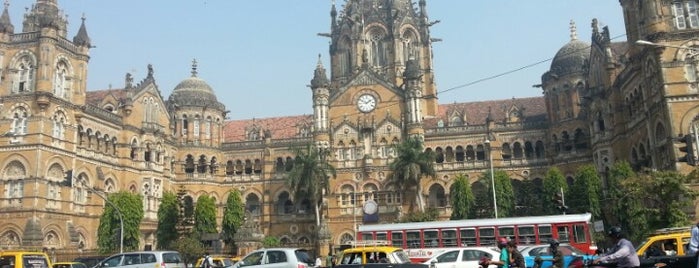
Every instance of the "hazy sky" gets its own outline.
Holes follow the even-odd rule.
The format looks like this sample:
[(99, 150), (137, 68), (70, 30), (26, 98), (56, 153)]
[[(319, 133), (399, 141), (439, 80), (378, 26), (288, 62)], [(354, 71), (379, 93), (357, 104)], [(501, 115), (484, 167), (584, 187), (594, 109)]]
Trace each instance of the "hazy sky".
[[(329, 32), (331, 0), (58, 0), (60, 6), (69, 17), (69, 40), (76, 34), (83, 12), (86, 17), (87, 28), (93, 44), (88, 76), (88, 90), (123, 88), (125, 73), (132, 73), (136, 82), (146, 77), (148, 63), (153, 65), (156, 82), (165, 100), (179, 82), (190, 76), (192, 58), (197, 58), (199, 77), (207, 81), (230, 112), (230, 119), (245, 119), (307, 114), (312, 114), (311, 92), (308, 88), (319, 54), (328, 69), (328, 38), (316, 34)], [(608, 25), (615, 41), (626, 41), (621, 8), (618, 0), (426, 0), (430, 21), (442, 21), (431, 28), (432, 37), (443, 40), (433, 44), (435, 72), (440, 103), (447, 103), (540, 96), (542, 90), (531, 86), (541, 83), (541, 76), (550, 66), (550, 60), (561, 47), (570, 41), (569, 21), (576, 21), (578, 39), (590, 42), (591, 20), (596, 17), (602, 26)], [(20, 32), (25, 8), (31, 6), (36, 0), (10, 0), (10, 13), (16, 32)], [(542, 61), (546, 62), (482, 82), (477, 81), (518, 69)], [(338, 9), (344, 5), (345, 0), (336, 0)]]

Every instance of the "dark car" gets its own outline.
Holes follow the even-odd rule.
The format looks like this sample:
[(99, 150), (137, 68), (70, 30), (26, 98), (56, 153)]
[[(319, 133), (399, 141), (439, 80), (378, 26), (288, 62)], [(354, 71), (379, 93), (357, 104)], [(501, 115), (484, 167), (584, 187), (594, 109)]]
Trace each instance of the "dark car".
[(91, 268), (97, 265), (100, 261), (104, 260), (107, 256), (85, 256), (81, 257), (78, 257), (73, 260), (73, 262), (79, 262), (84, 264), (89, 268)]

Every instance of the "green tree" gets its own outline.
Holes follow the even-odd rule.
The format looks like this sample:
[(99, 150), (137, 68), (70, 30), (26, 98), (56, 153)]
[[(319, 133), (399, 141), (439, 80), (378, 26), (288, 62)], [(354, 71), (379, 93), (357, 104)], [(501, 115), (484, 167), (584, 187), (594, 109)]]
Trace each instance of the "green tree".
[(192, 265), (187, 267), (193, 267), (193, 266), (200, 256), (201, 256), (205, 253), (205, 249), (195, 234), (189, 234), (191, 235), (184, 236), (178, 239), (174, 244), (174, 250), (178, 251), (181, 255), (185, 264), (190, 264)]
[(158, 225), (156, 233), (157, 243), (159, 249), (170, 249), (173, 242), (175, 242), (178, 238), (178, 232), (177, 225), (179, 221), (179, 203), (176, 194), (169, 192), (164, 192), (158, 211)]
[(690, 224), (689, 218), (686, 213), (686, 208), (693, 208), (693, 201), (698, 194), (687, 186), (687, 177), (677, 172), (671, 171), (656, 171), (638, 176), (634, 179), (625, 181), (622, 184), (626, 192), (633, 191), (639, 191), (645, 195), (637, 195), (644, 208), (643, 212), (651, 230), (667, 227), (678, 227)]
[[(620, 226), (627, 231), (629, 238), (635, 241), (640, 241), (644, 235), (648, 233), (650, 229), (643, 212), (644, 209), (640, 199), (634, 194), (641, 194), (640, 189), (631, 189), (630, 181), (634, 180), (637, 176), (633, 171), (629, 163), (625, 161), (617, 161), (611, 168), (607, 179), (608, 187), (606, 188), (605, 203), (607, 210), (606, 222), (611, 226)], [(633, 192), (626, 192), (627, 189)], [(626, 183), (630, 185), (625, 187)]]
[(230, 249), (234, 248), (234, 236), (235, 234), (243, 223), (245, 215), (244, 214), (244, 204), (242, 200), (241, 195), (239, 191), (234, 189), (235, 190), (230, 191), (227, 199), (222, 222), (222, 239)]
[(308, 143), (305, 148), (293, 148), (292, 150), (296, 156), (291, 170), (288, 175), (286, 182), (290, 189), (295, 200), (302, 200), (307, 197), (310, 202), (314, 204), (316, 224), (316, 226), (320, 227), (321, 211), (324, 195), (329, 193), (329, 179), (336, 176), (336, 172), (333, 166), (329, 164), (328, 160), (329, 150), (316, 147)]
[(575, 212), (579, 213), (588, 212), (592, 214), (593, 218), (598, 219), (601, 217), (600, 201), (601, 180), (595, 167), (591, 165), (585, 165), (577, 170), (574, 182), (570, 190), (566, 200), (571, 212)]
[(472, 192), (470, 183), (467, 177), (462, 174), (458, 174), (450, 188), (450, 198), (452, 209), (452, 214), (450, 218), (453, 220), (460, 219), (467, 219), (474, 204), (475, 200), (474, 194)]
[(548, 171), (547, 174), (543, 180), (542, 187), (542, 207), (546, 215), (560, 214), (560, 210), (557, 208), (557, 204), (553, 200), (554, 196), (562, 190), (564, 196), (568, 191), (568, 186), (564, 176), (559, 169), (555, 167), (551, 167)]
[(279, 247), (281, 244), (280, 240), (278, 237), (274, 236), (267, 236), (263, 239), (262, 243), (263, 247), (268, 248)]
[(194, 232), (200, 236), (209, 233), (217, 233), (216, 214), (216, 209), (214, 200), (209, 196), (203, 193), (197, 200), (194, 213), (195, 224), (194, 227)]
[[(511, 181), (508, 175), (505, 171), (497, 170), (493, 173), (494, 175), (495, 192), (497, 199), (498, 217), (505, 217), (512, 216), (514, 212), (514, 193)], [(483, 173), (477, 182), (478, 184), (477, 190), (474, 190), (474, 194), (476, 201), (476, 211), (474, 211), (474, 217), (481, 218), (490, 218), (495, 216), (495, 211), (493, 205), (493, 192), (491, 176), (489, 171)]]
[(515, 193), (514, 195), (515, 199), (515, 211), (513, 216), (535, 216), (544, 215), (542, 209), (542, 185), (534, 180), (528, 179), (526, 180), (512, 180), (513, 189)]
[(439, 215), (439, 211), (435, 208), (427, 208), (425, 212), (414, 212), (403, 215), (399, 220), (398, 218), (398, 222), (423, 222), (434, 221), (438, 219)]
[(425, 212), (424, 202), (421, 195), (422, 191), (421, 179), (424, 177), (433, 177), (437, 175), (434, 167), (435, 157), (433, 151), (424, 151), (422, 139), (418, 136), (408, 138), (402, 142), (394, 146), (397, 156), (388, 166), (392, 172), (391, 179), (399, 189), (403, 190), (404, 193), (409, 192), (415, 195), (415, 200), (411, 199), (410, 206), (410, 212), (413, 212), (416, 203), (420, 212)]
[(124, 251), (135, 250), (139, 248), (140, 225), (144, 215), (143, 205), (141, 196), (125, 191), (110, 194), (106, 197), (108, 201), (105, 206), (104, 211), (100, 219), (100, 223), (98, 229), (98, 238), (99, 252), (102, 254), (117, 252), (120, 246), (120, 235), (121, 223), (119, 219), (119, 215), (113, 206), (117, 206), (123, 217), (123, 239)]

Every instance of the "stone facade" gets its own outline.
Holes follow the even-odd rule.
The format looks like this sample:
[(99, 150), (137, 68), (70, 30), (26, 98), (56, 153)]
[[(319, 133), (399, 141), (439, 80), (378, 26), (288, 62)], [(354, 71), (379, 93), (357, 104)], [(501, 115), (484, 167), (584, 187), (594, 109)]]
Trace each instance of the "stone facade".
[[(332, 5), (330, 38), (330, 72), (318, 61), (311, 84), (313, 114), (244, 120), (225, 120), (227, 111), (210, 86), (198, 76), (196, 62), (192, 63), (192, 76), (180, 82), (166, 100), (156, 85), (153, 66), (139, 83), (128, 73), (123, 88), (87, 92), (86, 85), (90, 43), (84, 20), (73, 41), (67, 39), (67, 24), (55, 0), (39, 0), (26, 14), (22, 32), (15, 33), (6, 6), (0, 22), (0, 131), (5, 134), (0, 137), (0, 248), (39, 247), (61, 249), (96, 249), (96, 232), (104, 202), (86, 187), (96, 187), (107, 192), (126, 190), (144, 195), (145, 216), (141, 230), (142, 247), (156, 247), (157, 208), (163, 192), (185, 188), (191, 201), (206, 193), (217, 200), (219, 221), (230, 189), (241, 190), (249, 217), (246, 225), (280, 238), (284, 244), (313, 248), (319, 232), (322, 247), (338, 247), (354, 240), (354, 230), (363, 220), (362, 206), (372, 200), (378, 204), (379, 221), (391, 222), (403, 213), (411, 196), (404, 196), (389, 180), (389, 164), (396, 155), (390, 146), (410, 136), (423, 136), (427, 149), (437, 153), (437, 177), (422, 181), (428, 207), (438, 208), (444, 220), (450, 216), (448, 190), (454, 177), (463, 173), (474, 181), (490, 167), (489, 152), (495, 169), (507, 171), (513, 180), (541, 180), (549, 167), (558, 166), (570, 180), (579, 165), (594, 163), (603, 178), (614, 161), (627, 160), (635, 167), (689, 172), (694, 167), (678, 161), (680, 153), (674, 137), (689, 134), (694, 136), (699, 108), (696, 49), (699, 45), (696, 9), (686, 8), (696, 1), (622, 1), (628, 42), (613, 42), (607, 29), (593, 21), (591, 43), (579, 40), (571, 23), (571, 40), (556, 53), (549, 71), (542, 75), (542, 97), (442, 104), (438, 104), (429, 28), (434, 24), (427, 16), (426, 0), (414, 4), (407, 0), (347, 0), (341, 13)], [(329, 150), (337, 174), (325, 199), (327, 212), (323, 227), (316, 227), (312, 204), (305, 200), (293, 200), (284, 182), (294, 157), (290, 148), (310, 143)], [(72, 188), (59, 184), (70, 169), (76, 179)], [(634, 45), (641, 38), (665, 45), (654, 47)]]

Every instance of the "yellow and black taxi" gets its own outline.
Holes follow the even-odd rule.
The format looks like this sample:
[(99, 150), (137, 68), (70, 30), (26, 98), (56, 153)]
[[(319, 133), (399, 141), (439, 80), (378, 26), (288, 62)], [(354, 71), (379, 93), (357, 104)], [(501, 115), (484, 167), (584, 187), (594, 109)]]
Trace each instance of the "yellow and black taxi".
[[(232, 257), (222, 256), (210, 256), (211, 259), (213, 264), (213, 267), (231, 267), (237, 261), (233, 261)], [(202, 263), (204, 259), (205, 258), (199, 258), (196, 263), (194, 267), (195, 268), (197, 268), (202, 267)], [(239, 257), (238, 260), (240, 259)]]
[(0, 268), (53, 268), (49, 258), (47, 254), (42, 252), (20, 251), (0, 251)]
[(337, 259), (337, 265), (354, 265), (359, 264), (361, 265), (369, 263), (389, 263), (394, 264), (411, 263), (407, 253), (401, 248), (391, 246), (385, 243), (371, 243), (362, 241), (364, 242), (355, 244), (355, 247), (343, 250)]

